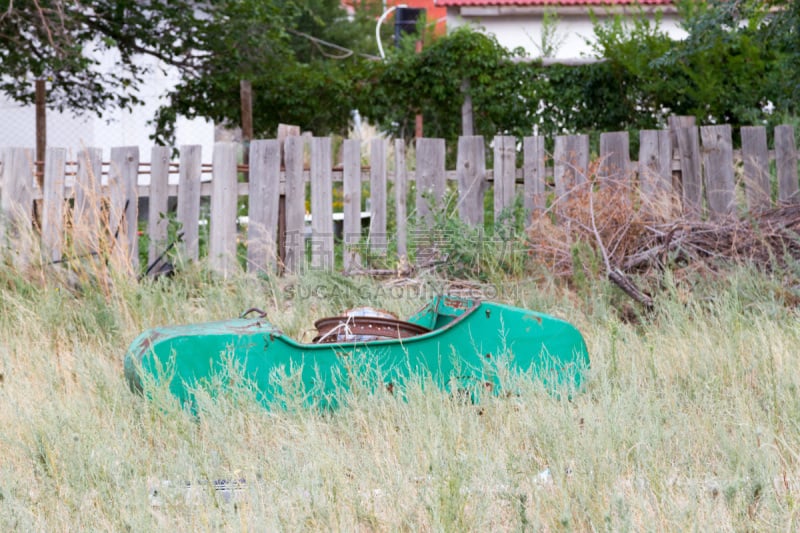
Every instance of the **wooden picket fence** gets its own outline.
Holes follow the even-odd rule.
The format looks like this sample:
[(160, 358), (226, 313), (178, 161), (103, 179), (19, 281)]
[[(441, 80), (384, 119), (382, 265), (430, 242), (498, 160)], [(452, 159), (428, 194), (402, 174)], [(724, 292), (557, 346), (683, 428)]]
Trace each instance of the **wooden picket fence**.
[[(369, 166), (362, 166), (361, 140), (344, 140), (341, 165), (333, 167), (332, 138), (300, 136), (250, 142), (248, 166), (238, 164), (242, 147), (233, 143), (217, 143), (210, 164), (203, 164), (200, 146), (182, 146), (179, 161), (172, 162), (170, 147), (153, 147), (149, 164), (142, 164), (137, 147), (113, 148), (106, 163), (99, 148), (81, 148), (73, 161), (64, 147), (47, 149), (43, 176), (37, 176), (31, 148), (0, 148), (0, 246), (10, 246), (21, 228), (32, 228), (37, 211), (45, 261), (60, 261), (73, 224), (81, 220), (100, 230), (99, 216), (106, 216), (106, 232), (115, 236), (117, 249), (125, 253), (134, 272), (138, 270), (138, 198), (149, 197), (149, 261), (153, 261), (167, 241), (168, 197), (177, 197), (176, 217), (183, 233), (182, 252), (187, 259), (198, 260), (201, 219), (201, 197), (210, 197), (208, 260), (211, 268), (224, 274), (240, 270), (236, 247), (240, 238), (246, 239), (246, 270), (274, 272), (279, 265), (292, 272), (309, 268), (334, 268), (333, 181), (343, 181), (343, 265), (348, 272), (358, 268), (361, 260), (354, 244), (361, 243), (361, 182), (370, 182), (370, 226), (365, 242), (374, 253), (384, 253), (391, 238), (387, 234), (387, 202), (394, 201), (395, 232), (392, 236), (399, 257), (408, 255), (409, 220), (425, 227), (443, 200), (449, 179), (456, 182), (459, 218), (470, 225), (484, 224), (484, 196), (491, 185), (496, 218), (522, 194), (528, 218), (543, 215), (554, 198), (565, 199), (573, 188), (594, 179), (597, 184), (609, 179), (626, 182), (645, 199), (668, 193), (680, 199), (681, 216), (721, 219), (741, 211), (737, 198), (744, 197), (747, 209), (758, 210), (779, 204), (799, 203), (796, 135), (791, 125), (774, 128), (774, 150), (769, 151), (765, 127), (741, 128), (741, 150), (733, 151), (732, 128), (726, 125), (697, 127), (684, 117), (671, 122), (672, 129), (640, 131), (638, 161), (630, 160), (628, 132), (601, 133), (598, 157), (591, 161), (588, 135), (556, 136), (552, 155), (545, 150), (545, 138), (538, 136), (525, 137), (520, 145), (515, 137), (497, 136), (492, 141), (494, 169), (486, 169), (487, 140), (480, 136), (459, 138), (456, 170), (445, 169), (445, 140), (425, 138), (416, 140), (414, 170), (410, 170), (404, 141), (394, 140), (394, 168), (389, 173), (388, 142), (382, 138), (371, 140)], [(246, 233), (236, 225), (240, 196), (249, 196)], [(306, 184), (310, 182), (311, 246), (306, 246)], [(409, 181), (416, 180), (416, 197), (410, 213), (407, 204)], [(393, 180), (394, 199), (387, 198), (387, 181)], [(516, 167), (518, 149), (522, 149), (522, 168)], [(177, 184), (170, 183), (169, 174), (178, 174)]]

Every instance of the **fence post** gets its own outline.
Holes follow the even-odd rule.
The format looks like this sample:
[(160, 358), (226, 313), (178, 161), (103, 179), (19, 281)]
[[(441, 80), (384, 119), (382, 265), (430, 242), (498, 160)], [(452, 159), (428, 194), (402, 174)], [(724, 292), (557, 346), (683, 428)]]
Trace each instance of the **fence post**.
[(459, 196), (458, 203), (458, 209), (461, 220), (470, 225), (483, 225), (484, 219), (483, 201), (487, 185), (486, 176), (484, 140), (482, 136), (461, 136), (458, 142), (457, 167), (458, 192)]
[(168, 209), (168, 186), (170, 155), (170, 147), (155, 146), (151, 148), (150, 171), (150, 180), (148, 204), (148, 232), (149, 236), (148, 259), (148, 264), (152, 264), (160, 254), (164, 252), (167, 240), (168, 221), (167, 217)]
[(343, 265), (346, 273), (359, 267), (361, 263), (358, 248), (361, 238), (361, 139), (346, 139), (343, 145), (343, 238), (344, 248)]
[(528, 225), (545, 211), (546, 205), (545, 187), (546, 171), (545, 163), (546, 159), (544, 137), (540, 136), (532, 136), (523, 138), (524, 161), (523, 166), (523, 171), (526, 219)]
[(322, 268), (333, 269), (334, 263), (332, 193), (332, 175), (331, 138), (312, 137), (311, 144), (311, 200), (312, 222), (312, 248), (311, 267), (317, 269)]
[(790, 125), (782, 125), (776, 127), (774, 132), (775, 140), (776, 164), (779, 189), (779, 202), (783, 204), (796, 204), (800, 203), (800, 191), (798, 187), (798, 155), (795, 140), (794, 128)]
[(45, 155), (45, 172), (43, 190), (42, 235), (42, 241), (47, 261), (59, 261), (62, 257), (62, 250), (64, 226), (64, 181), (66, 157), (66, 150), (62, 148), (47, 148)]
[(247, 238), (247, 271), (274, 272), (277, 264), (277, 242), (276, 237), (278, 226), (280, 185), (281, 145), (280, 140), (255, 140), (250, 143), (249, 170), (249, 204)]
[(494, 177), (493, 181), (494, 193), (494, 216), (495, 226), (499, 223), (504, 210), (510, 209), (513, 205), (515, 197), (516, 179), (516, 138), (512, 136), (495, 136), (494, 141)]
[(720, 125), (718, 126), (704, 126), (700, 128), (702, 147), (703, 168), (706, 181), (707, 200), (711, 216), (718, 219), (732, 214), (735, 208), (734, 179), (731, 125)]
[(299, 136), (288, 136), (284, 142), (285, 180), (286, 252), (286, 269), (291, 272), (298, 272), (303, 264), (305, 253), (305, 202), (304, 157), (305, 137)]
[(691, 219), (699, 219), (703, 213), (701, 160), (698, 129), (695, 125), (691, 127), (679, 128), (675, 131), (678, 142), (678, 147), (680, 159), (681, 177), (681, 186), (683, 206), (683, 212)]
[(210, 267), (225, 277), (236, 269), (236, 231), (238, 198), (237, 189), (237, 144), (229, 142), (215, 143), (212, 162), (213, 166), (210, 209), (209, 260)]
[(180, 224), (183, 235), (183, 242), (182, 251), (189, 260), (197, 260), (199, 255), (199, 238), (200, 194), (202, 166), (202, 147), (198, 145), (185, 145), (180, 147), (180, 162), (177, 211), (177, 219)]
[(752, 210), (768, 209), (771, 203), (769, 160), (767, 141), (766, 128), (762, 126), (748, 127), (741, 127), (742, 151), (745, 184), (748, 206)]
[(394, 184), (396, 208), (397, 254), (401, 264), (407, 257), (407, 199), (408, 179), (406, 159), (406, 149), (404, 139), (395, 139), (395, 179)]
[(118, 266), (128, 269), (131, 275), (138, 270), (138, 237), (137, 233), (138, 225), (138, 201), (137, 184), (139, 161), (139, 147), (132, 146), (111, 148), (111, 163), (109, 171), (110, 207), (110, 228), (112, 235), (116, 237), (112, 254), (118, 262)]
[(369, 241), (371, 250), (382, 255), (386, 253), (387, 247), (386, 222), (387, 192), (387, 183), (386, 160), (385, 140), (379, 137), (372, 140), (370, 158), (371, 167), (370, 174), (370, 200), (371, 210)]
[(671, 132), (667, 130), (640, 130), (640, 140), (638, 168), (640, 187), (640, 191), (644, 209), (662, 218), (671, 215), (673, 201), (672, 192), (673, 187), (671, 166), (673, 153), (671, 138)]

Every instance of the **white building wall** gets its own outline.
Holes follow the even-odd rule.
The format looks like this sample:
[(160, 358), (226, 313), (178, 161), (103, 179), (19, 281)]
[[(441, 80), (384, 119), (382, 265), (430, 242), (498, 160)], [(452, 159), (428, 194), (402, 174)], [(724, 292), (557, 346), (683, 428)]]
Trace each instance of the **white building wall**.
[[(447, 22), (448, 29), (470, 24), (496, 36), (499, 43), (510, 50), (521, 46), (530, 57), (541, 57), (540, 46), (543, 29), (542, 14), (500, 14), (499, 10), (488, 8), (461, 8), (460, 14), (458, 8), (449, 8)], [(594, 41), (593, 25), (588, 15), (571, 15), (559, 15), (553, 41), (559, 44), (554, 57), (560, 59), (570, 59), (595, 56), (590, 43)], [(659, 27), (674, 39), (683, 39), (687, 33), (679, 27), (679, 17), (675, 14), (663, 14)]]
[[(0, 94), (0, 146), (35, 147), (36, 130), (35, 123), (35, 106), (22, 106)], [(93, 126), (90, 118), (73, 118), (67, 114), (62, 114), (52, 111), (48, 111), (47, 118), (48, 142), (53, 146), (78, 146), (83, 139), (93, 140)]]
[[(146, 123), (152, 120), (164, 94), (178, 82), (177, 72), (157, 68), (148, 74), (138, 94), (145, 103), (130, 110), (115, 109), (104, 111), (102, 118), (93, 113), (88, 113), (78, 116), (69, 111), (59, 112), (51, 109), (47, 109), (47, 146), (68, 148), (73, 156), (82, 146), (102, 148), (105, 161), (110, 155), (110, 148), (118, 146), (138, 146), (140, 150), (140, 160), (148, 163), (153, 142), (149, 137), (155, 129)], [(0, 146), (12, 146), (35, 147), (35, 108), (31, 106), (21, 106), (0, 94)], [(187, 144), (198, 144), (202, 146), (203, 160), (210, 161), (214, 142), (214, 124), (202, 119), (188, 120), (180, 117), (176, 125), (176, 146)], [(102, 60), (103, 67), (107, 69), (116, 68), (114, 55), (108, 53)]]

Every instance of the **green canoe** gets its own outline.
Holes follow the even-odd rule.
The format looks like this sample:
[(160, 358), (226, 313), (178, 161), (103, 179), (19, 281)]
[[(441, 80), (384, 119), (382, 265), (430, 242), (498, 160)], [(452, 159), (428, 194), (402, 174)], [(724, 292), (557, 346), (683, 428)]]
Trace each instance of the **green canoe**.
[[(570, 392), (580, 388), (590, 362), (582, 335), (569, 323), (541, 313), (501, 304), (441, 295), (404, 322), (388, 316), (359, 316), (358, 312), (316, 321), (319, 334), (312, 344), (298, 343), (269, 323), (263, 314), (218, 322), (154, 328), (143, 333), (131, 343), (124, 362), (125, 375), (132, 390), (141, 391), (143, 380), (158, 384), (168, 382), (170, 391), (182, 401), (191, 403), (193, 391), (198, 387), (225, 388), (227, 383), (244, 379), (253, 386), (264, 403), (270, 404), (289, 390), (304, 396), (306, 402), (327, 405), (335, 405), (337, 392), (355, 382), (364, 384), (371, 379), (392, 392), (413, 376), (419, 376), (451, 391), (469, 391), (472, 395), (503, 390), (505, 377), (513, 373), (529, 373), (551, 389), (565, 388)], [(235, 369), (236, 380), (231, 378), (231, 368)]]

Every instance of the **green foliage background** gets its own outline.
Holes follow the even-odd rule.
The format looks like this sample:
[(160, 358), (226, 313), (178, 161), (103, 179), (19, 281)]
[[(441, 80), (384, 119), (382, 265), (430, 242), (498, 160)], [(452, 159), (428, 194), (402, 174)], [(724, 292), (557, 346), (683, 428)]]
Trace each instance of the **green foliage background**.
[(387, 62), (371, 65), (373, 83), (363, 91), (359, 107), (362, 113), (395, 135), (408, 136), (412, 116), (421, 109), (426, 119), (426, 136), (441, 136), (453, 141), (460, 133), (461, 80), (469, 78), (475, 112), (475, 134), (547, 135), (617, 130), (635, 130), (663, 127), (669, 114), (695, 115), (701, 123), (728, 123), (733, 125), (774, 124), (796, 115), (800, 81), (800, 37), (800, 7), (786, 2), (703, 2), (690, 0), (677, 3), (688, 38), (677, 42), (660, 29), (660, 19), (649, 20), (642, 11), (632, 17), (595, 18), (595, 53), (601, 62), (577, 66), (544, 66), (538, 61), (520, 61), (521, 51), (507, 51), (493, 38), (462, 27), (428, 46), (420, 55), (412, 55), (407, 47), (395, 53)]
[[(239, 81), (245, 78), (253, 83), (255, 135), (273, 135), (278, 123), (296, 124), (318, 135), (346, 134), (352, 124), (354, 110), (389, 134), (410, 139), (416, 114), (424, 115), (426, 136), (455, 140), (461, 133), (461, 107), (467, 86), (474, 106), (474, 134), (546, 135), (662, 127), (669, 114), (695, 114), (701, 123), (773, 124), (797, 117), (800, 92), (800, 6), (788, 0), (678, 0), (676, 4), (688, 37), (675, 41), (642, 12), (624, 18), (606, 16), (595, 20), (594, 52), (601, 62), (577, 66), (543, 66), (540, 61), (522, 58), (522, 50), (506, 50), (492, 37), (466, 27), (438, 37), (420, 26), (424, 49), (416, 54), (414, 42), (419, 36), (410, 36), (398, 47), (391, 46), (391, 18), (381, 27), (388, 58), (378, 59), (374, 31), (381, 4), (370, 0), (355, 2), (349, 15), (336, 0), (214, 0), (200, 3), (192, 0), (133, 2), (43, 0), (0, 4), (0, 90), (16, 101), (32, 103), (34, 78), (48, 79), (50, 107), (103, 114), (108, 108), (137, 106), (146, 68), (136, 59), (140, 56), (156, 57), (162, 65), (178, 68), (181, 78), (153, 120), (156, 141), (171, 145), (178, 116), (206, 118), (219, 123), (240, 124)], [(96, 58), (109, 50), (119, 55), (119, 68), (109, 74)], [(550, 29), (558, 21), (549, 15)]]

